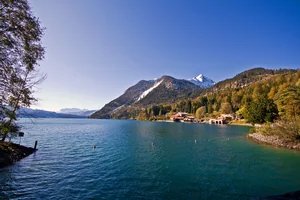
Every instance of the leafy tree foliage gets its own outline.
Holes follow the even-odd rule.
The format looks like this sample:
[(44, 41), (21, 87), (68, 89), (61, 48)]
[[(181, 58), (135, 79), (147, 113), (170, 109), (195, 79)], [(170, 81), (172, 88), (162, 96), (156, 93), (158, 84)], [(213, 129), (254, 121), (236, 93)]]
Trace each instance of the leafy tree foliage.
[(152, 107), (153, 115), (155, 116), (159, 115), (160, 111), (160, 107), (155, 105), (153, 106)]
[(33, 87), (43, 79), (44, 77), (39, 78), (36, 70), (37, 62), (43, 59), (44, 53), (44, 49), (41, 44), (41, 38), (43, 34), (43, 28), (41, 28), (39, 20), (34, 16), (28, 4), (27, 0), (0, 0), (0, 116), (0, 131), (3, 142), (9, 134), (15, 133), (20, 129), (15, 122), (17, 117), (16, 112), (21, 106), (28, 107), (36, 100), (33, 96)]
[(229, 114), (232, 113), (232, 108), (230, 104), (231, 103), (222, 103), (221, 106), (221, 112), (225, 114)]
[(278, 114), (278, 112), (276, 104), (271, 100), (265, 99), (266, 98), (262, 98), (252, 102), (248, 105), (247, 111), (248, 109), (248, 122), (254, 124), (256, 123), (261, 124), (265, 122), (272, 122), (277, 118)]
[(300, 115), (300, 86), (289, 86), (284, 89), (278, 92), (275, 96), (275, 101), (277, 104), (281, 113), (281, 114), (285, 114), (287, 117), (291, 117), (295, 118), (296, 116)]
[(249, 112), (247, 108), (248, 108), (248, 106), (244, 106), (240, 108), (236, 113), (239, 118), (243, 118), (248, 119), (248, 116)]
[(198, 119), (202, 119), (200, 118), (204, 117), (205, 113), (206, 115), (206, 110), (205, 106), (201, 106), (203, 107), (198, 108), (196, 112), (196, 118)]

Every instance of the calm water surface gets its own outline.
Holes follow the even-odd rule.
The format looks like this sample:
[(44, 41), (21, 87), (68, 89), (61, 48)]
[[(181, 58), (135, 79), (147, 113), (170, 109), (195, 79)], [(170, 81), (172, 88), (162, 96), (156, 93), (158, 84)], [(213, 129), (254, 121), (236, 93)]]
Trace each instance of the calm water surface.
[[(279, 194), (300, 189), (300, 152), (290, 150), (278, 149), (267, 146), (255, 144), (243, 136), (249, 131), (249, 127), (174, 123), (109, 120), (67, 119), (37, 119), (34, 124), (28, 120), (21, 120), (26, 136), (21, 140), (23, 145), (33, 146), (35, 140), (39, 140), (38, 151), (14, 165), (0, 170), (0, 199), (247, 199), (254, 197)], [(154, 147), (150, 144), (154, 142)], [(94, 144), (97, 148), (93, 149)]]

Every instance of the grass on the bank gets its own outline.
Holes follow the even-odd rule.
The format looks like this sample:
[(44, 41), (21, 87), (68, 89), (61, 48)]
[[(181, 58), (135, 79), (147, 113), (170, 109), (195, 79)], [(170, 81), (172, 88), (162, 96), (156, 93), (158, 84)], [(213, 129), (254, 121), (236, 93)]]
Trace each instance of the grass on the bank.
[(242, 120), (232, 120), (227, 124), (234, 125), (240, 125), (251, 126), (253, 126), (244, 119), (240, 119)]

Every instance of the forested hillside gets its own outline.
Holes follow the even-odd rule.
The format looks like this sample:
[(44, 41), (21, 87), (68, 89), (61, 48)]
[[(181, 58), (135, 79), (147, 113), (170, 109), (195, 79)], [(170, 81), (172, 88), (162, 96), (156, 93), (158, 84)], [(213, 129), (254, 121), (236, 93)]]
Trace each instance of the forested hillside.
[(186, 99), (173, 104), (166, 104), (152, 105), (146, 108), (135, 107), (125, 108), (113, 116), (113, 118), (135, 118), (143, 120), (160, 119), (167, 119), (169, 115), (175, 112), (186, 112), (194, 115), (198, 118), (209, 117), (215, 117), (222, 113), (234, 113), (242, 119), (246, 119), (249, 123), (259, 123), (270, 122), (279, 117), (289, 117), (299, 115), (300, 109), (300, 70), (290, 70), (286, 69), (278, 70), (269, 70), (261, 68), (255, 68), (241, 73), (234, 77), (220, 82), (211, 88), (206, 90), (195, 99)]
[(223, 81), (218, 82), (212, 89), (215, 91), (228, 88), (238, 88), (247, 86), (255, 82), (263, 80), (270, 78), (279, 74), (283, 74), (289, 72), (294, 71), (296, 70), (286, 69), (282, 69), (276, 70), (260, 68), (252, 68), (254, 69), (247, 70), (241, 73), (230, 79), (227, 79)]

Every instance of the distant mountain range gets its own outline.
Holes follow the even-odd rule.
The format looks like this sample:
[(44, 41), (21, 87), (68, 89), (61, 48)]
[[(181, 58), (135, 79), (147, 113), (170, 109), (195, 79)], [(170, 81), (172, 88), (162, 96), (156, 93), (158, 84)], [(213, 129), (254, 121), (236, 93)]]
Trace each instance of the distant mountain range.
[(95, 110), (82, 109), (76, 108), (63, 108), (65, 109), (61, 109), (59, 112), (59, 113), (68, 114), (82, 116), (86, 116), (86, 117), (91, 115), (93, 113), (97, 111)]
[(110, 118), (113, 113), (120, 112), (125, 108), (135, 106), (133, 107), (145, 108), (151, 105), (155, 105), (165, 103), (172, 103), (189, 98), (194, 98), (200, 95), (203, 90), (212, 86), (216, 83), (209, 78), (207, 78), (201, 74), (196, 77), (189, 80), (179, 79), (169, 76), (164, 76), (154, 81), (152, 80), (148, 81), (144, 80), (140, 81), (135, 85), (129, 88), (119, 97), (113, 100), (107, 104), (101, 109), (92, 114), (90, 118)]
[(86, 118), (86, 116), (82, 116), (70, 114), (60, 113), (55, 112), (51, 111), (47, 111), (38, 109), (24, 108), (22, 108), (18, 110), (17, 114), (22, 118)]
[(39, 109), (23, 108), (22, 108), (18, 110), (17, 114), (22, 118), (86, 118), (92, 114), (92, 113), (96, 111), (93, 110), (81, 109), (75, 108), (71, 108), (61, 109), (60, 112), (56, 112), (43, 110)]

